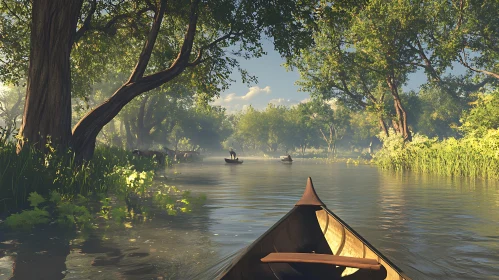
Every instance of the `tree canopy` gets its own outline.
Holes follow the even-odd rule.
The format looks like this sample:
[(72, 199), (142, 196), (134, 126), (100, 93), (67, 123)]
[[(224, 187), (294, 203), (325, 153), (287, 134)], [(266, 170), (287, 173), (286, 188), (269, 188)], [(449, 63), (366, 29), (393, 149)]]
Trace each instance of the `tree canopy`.
[[(262, 56), (261, 37), (272, 38), (276, 50), (287, 58), (311, 43), (311, 30), (307, 28), (313, 21), (314, 11), (317, 1), (236, 1), (232, 0), (206, 1), (195, 0), (189, 1), (136, 1), (73, 1), (70, 6), (58, 1), (37, 0), (35, 1), (4, 1), (0, 9), (2, 22), (9, 22), (2, 25), (2, 49), (13, 48), (4, 54), (10, 58), (1, 62), (4, 70), (0, 78), (4, 81), (15, 79), (15, 75), (27, 75), (28, 85), (23, 125), (20, 133), (23, 138), (43, 148), (48, 134), (55, 144), (72, 147), (76, 153), (87, 159), (92, 155), (97, 134), (135, 97), (169, 82), (178, 77), (188, 79), (197, 92), (213, 96), (229, 84), (229, 75), (235, 69), (239, 69), (245, 81), (253, 80), (239, 65), (237, 59)], [(130, 73), (129, 78), (106, 100), (91, 110), (70, 131), (71, 97), (77, 96), (86, 99), (91, 92), (91, 85), (102, 80), (102, 74), (110, 66), (118, 72)], [(28, 68), (26, 59), (13, 59), (13, 53), (30, 58)], [(25, 44), (9, 45), (11, 36)], [(53, 30), (53, 36), (44, 38), (45, 30)], [(35, 116), (48, 116), (47, 110), (57, 113), (49, 118)], [(55, 15), (60, 21), (48, 20)], [(7, 41), (4, 34), (10, 34)], [(65, 66), (51, 67), (55, 64)], [(43, 99), (52, 100), (46, 103)]]

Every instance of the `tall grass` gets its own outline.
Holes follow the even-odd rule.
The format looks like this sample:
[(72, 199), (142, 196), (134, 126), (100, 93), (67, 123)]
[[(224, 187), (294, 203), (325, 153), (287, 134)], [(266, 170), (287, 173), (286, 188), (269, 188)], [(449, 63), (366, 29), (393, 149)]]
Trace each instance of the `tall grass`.
[(379, 152), (375, 154), (374, 161), (377, 165), (385, 169), (404, 170), (411, 170), (423, 173), (433, 173), (442, 175), (470, 177), (474, 178), (499, 179), (499, 130), (491, 129), (480, 138), (470, 135), (460, 139), (451, 138), (441, 141), (434, 139), (430, 139), (424, 136), (415, 135), (412, 142), (404, 143), (401, 137), (392, 132), (391, 136), (383, 139), (383, 147)]
[(80, 165), (76, 164), (74, 155), (70, 153), (63, 155), (50, 148), (48, 154), (42, 154), (38, 150), (31, 148), (24, 149), (17, 155), (15, 143), (8, 141), (0, 141), (0, 214), (7, 211), (12, 212), (29, 206), (28, 197), (30, 193), (35, 192), (45, 197), (52, 191), (71, 197), (79, 194), (85, 196), (94, 192), (106, 192), (113, 185), (107, 175), (111, 173), (115, 166), (133, 166), (136, 171), (153, 170), (157, 165), (149, 159), (133, 157), (130, 152), (115, 148), (97, 147), (93, 160)]
[(112, 219), (120, 223), (125, 220), (140, 216), (144, 218), (154, 215), (148, 204), (171, 215), (191, 211), (204, 203), (205, 196), (192, 196), (189, 191), (182, 191), (174, 187), (159, 183), (153, 184), (155, 171), (159, 166), (152, 158), (134, 157), (130, 151), (102, 146), (97, 147), (93, 159), (82, 164), (77, 164), (72, 153), (62, 154), (49, 147), (49, 152), (44, 154), (34, 149), (25, 149), (18, 155), (14, 143), (0, 140), (0, 214), (8, 214), (3, 224), (0, 220), (0, 228), (4, 225), (12, 229), (28, 230), (35, 226), (51, 223), (82, 229), (95, 227), (94, 219)]

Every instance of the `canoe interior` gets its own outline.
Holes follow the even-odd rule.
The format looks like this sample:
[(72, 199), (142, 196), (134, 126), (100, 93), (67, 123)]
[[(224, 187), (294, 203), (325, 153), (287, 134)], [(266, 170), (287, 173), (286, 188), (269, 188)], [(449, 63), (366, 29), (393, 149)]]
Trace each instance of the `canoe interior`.
[[(386, 270), (386, 280), (409, 280), (411, 279), (404, 274), (392, 263), (344, 222), (327, 208), (324, 208), (316, 212), (317, 220), (326, 240), (334, 255), (373, 259), (377, 260)], [(352, 268), (346, 268), (342, 276), (354, 275), (358, 269)], [(371, 279), (369, 278), (358, 278), (361, 279)]]
[[(242, 251), (220, 275), (217, 279), (333, 279), (395, 279), (399, 280), (406, 279), (398, 273), (395, 267), (387, 262), (384, 258), (347, 228), (324, 208), (319, 206), (296, 206), (285, 216), (251, 245)], [(381, 270), (377, 271), (362, 269), (354, 269), (325, 264), (297, 263), (262, 263), (260, 259), (273, 252), (294, 252), (303, 253), (334, 254), (364, 258), (372, 258), (378, 260), (382, 265)]]

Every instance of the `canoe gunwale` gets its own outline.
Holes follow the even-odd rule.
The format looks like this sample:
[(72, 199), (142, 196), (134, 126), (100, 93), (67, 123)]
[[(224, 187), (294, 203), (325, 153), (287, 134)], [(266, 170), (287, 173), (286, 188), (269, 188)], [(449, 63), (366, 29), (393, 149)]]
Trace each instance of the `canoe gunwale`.
[[(344, 230), (348, 230), (351, 234), (357, 238), (365, 245), (363, 254), (365, 255), (365, 247), (369, 248), (372, 251), (377, 255), (379, 259), (381, 259), (386, 263), (402, 277), (399, 279), (409, 280), (413, 280), (409, 277), (398, 267), (386, 257), (371, 244), (364, 238), (359, 234), (345, 222), (330, 210), (324, 205), (320, 207), (331, 217), (335, 219), (338, 223), (342, 225)], [(329, 219), (328, 222), (329, 224)]]

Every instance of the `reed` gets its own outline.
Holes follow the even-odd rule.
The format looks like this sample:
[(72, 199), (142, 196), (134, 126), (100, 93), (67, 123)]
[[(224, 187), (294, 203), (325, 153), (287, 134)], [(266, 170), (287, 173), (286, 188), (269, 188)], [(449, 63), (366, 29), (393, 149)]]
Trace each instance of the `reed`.
[(402, 170), (411, 170), (423, 173), (432, 173), (451, 176), (459, 176), (475, 178), (495, 179), (499, 179), (499, 130), (491, 129), (480, 138), (470, 135), (460, 139), (451, 138), (440, 141), (436, 139), (430, 139), (425, 136), (415, 135), (413, 141), (405, 144), (400, 137), (394, 133), (388, 138), (383, 139), (383, 147), (379, 152), (375, 154), (374, 161), (377, 165), (385, 169)]

